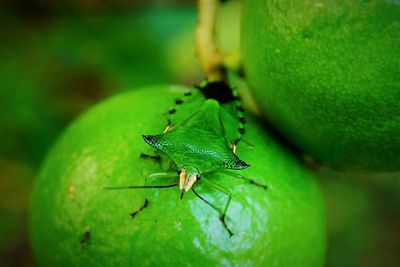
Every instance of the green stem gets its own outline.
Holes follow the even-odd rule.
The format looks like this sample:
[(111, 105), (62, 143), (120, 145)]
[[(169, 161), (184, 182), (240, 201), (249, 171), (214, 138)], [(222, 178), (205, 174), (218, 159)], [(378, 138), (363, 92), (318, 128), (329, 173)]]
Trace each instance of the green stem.
[(220, 81), (225, 79), (225, 76), (223, 64), (223, 57), (222, 55), (216, 46), (215, 41), (215, 24), (219, 0), (198, 0), (198, 9), (199, 11), (197, 27), (195, 37), (196, 52), (201, 64), (206, 77), (208, 81)]

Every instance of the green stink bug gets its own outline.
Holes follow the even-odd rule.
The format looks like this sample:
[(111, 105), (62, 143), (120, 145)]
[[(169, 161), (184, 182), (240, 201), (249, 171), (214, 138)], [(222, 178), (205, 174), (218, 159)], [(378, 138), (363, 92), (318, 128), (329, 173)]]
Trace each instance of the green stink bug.
[[(168, 123), (163, 133), (154, 135), (143, 135), (144, 141), (151, 146), (169, 157), (175, 164), (179, 179), (178, 183), (169, 185), (151, 186), (132, 186), (114, 187), (109, 189), (144, 188), (163, 188), (179, 186), (182, 199), (185, 192), (192, 190), (198, 197), (220, 213), (220, 220), (231, 236), (232, 232), (225, 223), (225, 216), (231, 200), (231, 193), (226, 189), (205, 178), (204, 182), (208, 185), (223, 193), (228, 197), (224, 208), (220, 210), (196, 192), (194, 188), (195, 183), (205, 174), (218, 171), (223, 172), (233, 177), (245, 180), (249, 183), (266, 189), (265, 185), (260, 184), (239, 174), (227, 170), (241, 170), (250, 166), (236, 155), (236, 147), (245, 132), (244, 126), (246, 122), (244, 118), (244, 110), (241, 105), (237, 91), (231, 88), (224, 82), (204, 82), (185, 92), (183, 98), (175, 99), (175, 106), (169, 110), (167, 119)], [(132, 217), (147, 207), (149, 202), (146, 197), (144, 205), (132, 214)], [(141, 153), (142, 157), (159, 160), (161, 156), (151, 156)], [(150, 177), (162, 176), (167, 177), (172, 175), (168, 173), (150, 175)]]
[(243, 109), (240, 105), (239, 98), (234, 96), (231, 89), (224, 82), (219, 82), (209, 83), (205, 82), (197, 86), (197, 90), (192, 90), (185, 93), (186, 99), (175, 99), (176, 107), (169, 110), (168, 124), (163, 134), (153, 135), (143, 135), (144, 140), (153, 147), (163, 152), (175, 162), (180, 174), (179, 187), (182, 193), (188, 191), (202, 174), (211, 172), (220, 169), (227, 169), (240, 170), (248, 167), (250, 165), (239, 159), (235, 153), (236, 146), (244, 132), (243, 124), (244, 120), (243, 115)]

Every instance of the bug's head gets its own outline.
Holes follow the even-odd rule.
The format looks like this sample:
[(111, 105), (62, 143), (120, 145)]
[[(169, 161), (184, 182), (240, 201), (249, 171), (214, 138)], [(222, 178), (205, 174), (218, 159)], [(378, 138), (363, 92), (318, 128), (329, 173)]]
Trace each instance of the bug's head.
[(184, 193), (188, 191), (193, 187), (194, 183), (200, 179), (201, 177), (197, 169), (196, 169), (192, 167), (184, 167), (182, 168), (181, 168), (177, 171), (179, 175), (179, 188), (181, 191), (181, 200), (183, 197)]

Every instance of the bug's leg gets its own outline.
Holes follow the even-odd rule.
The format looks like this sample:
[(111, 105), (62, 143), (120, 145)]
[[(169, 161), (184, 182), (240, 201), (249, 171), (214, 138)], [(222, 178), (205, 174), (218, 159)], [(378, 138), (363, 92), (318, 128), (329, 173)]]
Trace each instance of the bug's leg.
[(218, 171), (221, 172), (231, 176), (231, 177), (243, 180), (249, 183), (250, 184), (263, 188), (265, 190), (269, 189), (268, 188), (268, 186), (260, 183), (258, 182), (243, 176), (237, 173), (232, 172), (228, 170), (222, 170)]
[(156, 150), (154, 154), (149, 154), (141, 152), (139, 155), (139, 156), (141, 159), (153, 161), (158, 163), (161, 168), (162, 168), (164, 161), (159, 153), (158, 154)]
[(91, 230), (88, 226), (84, 231), (81, 237), (80, 242), (81, 248), (83, 248), (89, 244), (90, 242)]
[(143, 205), (139, 208), (133, 212), (130, 213), (131, 218), (133, 219), (137, 214), (143, 210), (148, 207), (149, 203), (148, 199), (146, 198), (148, 197), (146, 197)]
[(145, 177), (145, 182), (143, 187), (145, 190), (145, 201), (142, 207), (140, 208), (136, 211), (132, 213), (131, 214), (132, 219), (138, 213), (148, 206), (149, 202), (148, 198), (147, 197), (147, 189), (150, 188), (165, 188), (172, 187), (168, 185), (166, 186), (157, 185), (159, 186), (148, 186), (148, 180), (151, 179), (158, 179), (173, 178), (171, 177), (176, 178), (176, 173), (166, 173), (162, 172), (164, 173), (155, 173), (148, 175), (150, 176)]
[(141, 152), (139, 156), (141, 158), (145, 159), (149, 159), (157, 161), (161, 160), (161, 156), (159, 155), (152, 155)]
[[(167, 157), (163, 157), (158, 149), (154, 149), (154, 154), (140, 153), (139, 156), (141, 159), (151, 161), (159, 165), (161, 171), (162, 170), (169, 170), (176, 169), (176, 165), (175, 164), (171, 159)], [(175, 172), (171, 172), (173, 173), (177, 174)]]
[(164, 173), (154, 173), (144, 178), (144, 185), (143, 187), (145, 191), (144, 192), (144, 202), (142, 206), (133, 212), (130, 213), (132, 219), (140, 212), (149, 206), (149, 200), (147, 197), (147, 190), (148, 188), (152, 188), (147, 185), (149, 179), (156, 177), (157, 175), (161, 175), (162, 176), (166, 174)]
[(208, 180), (204, 179), (204, 183), (213, 188), (219, 191), (227, 196), (227, 200), (224, 207), (222, 211), (214, 205), (208, 201), (200, 195), (192, 188), (192, 190), (195, 194), (196, 196), (214, 209), (219, 213), (219, 219), (223, 225), (224, 227), (228, 232), (230, 236), (231, 236), (235, 235), (233, 233), (227, 225), (225, 221), (225, 217), (231, 201), (232, 197), (230, 191), (219, 185), (212, 182)]
[(178, 183), (171, 184), (165, 185), (147, 185), (148, 179), (159, 178), (172, 178), (172, 177), (176, 178), (176, 173), (155, 173), (145, 177), (145, 185), (143, 186), (124, 186), (106, 187), (103, 189), (108, 190), (114, 190), (135, 189), (145, 189), (145, 200), (143, 205), (135, 211), (131, 213), (130, 214), (133, 219), (139, 212), (140, 212), (149, 206), (149, 201), (147, 197), (147, 194), (146, 189), (151, 188), (159, 188), (157, 189), (164, 188), (168, 188), (176, 186), (178, 186)]

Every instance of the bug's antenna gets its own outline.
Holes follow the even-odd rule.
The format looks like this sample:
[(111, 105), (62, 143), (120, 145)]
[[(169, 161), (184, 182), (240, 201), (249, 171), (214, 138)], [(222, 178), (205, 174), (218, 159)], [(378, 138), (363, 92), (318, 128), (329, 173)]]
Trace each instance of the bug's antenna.
[(174, 183), (174, 184), (165, 185), (147, 186), (123, 186), (109, 187), (105, 187), (102, 189), (109, 190), (118, 190), (131, 189), (135, 189), (152, 188), (167, 188), (171, 187), (178, 186), (178, 183)]

